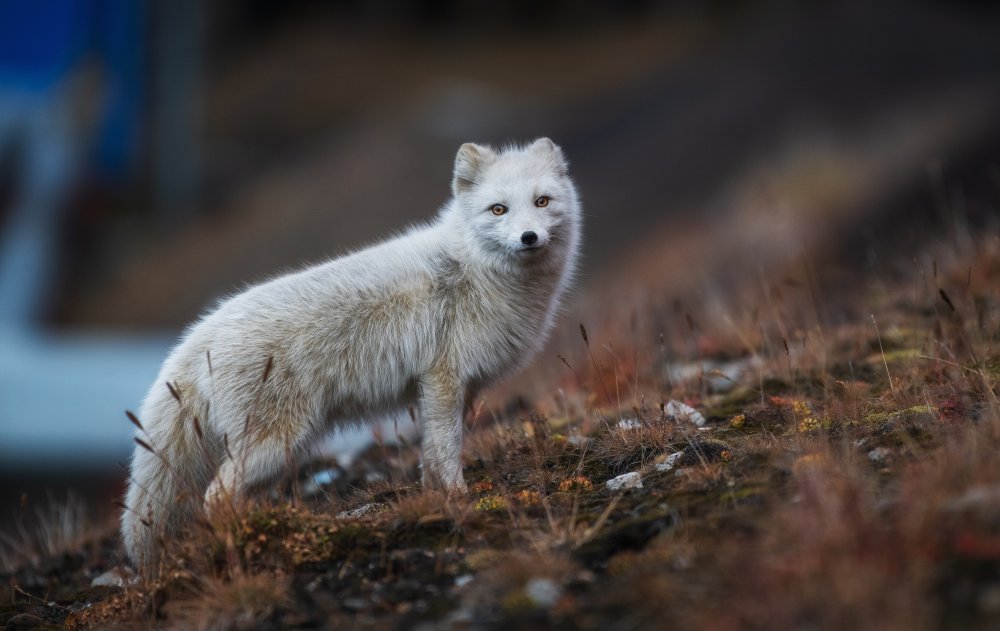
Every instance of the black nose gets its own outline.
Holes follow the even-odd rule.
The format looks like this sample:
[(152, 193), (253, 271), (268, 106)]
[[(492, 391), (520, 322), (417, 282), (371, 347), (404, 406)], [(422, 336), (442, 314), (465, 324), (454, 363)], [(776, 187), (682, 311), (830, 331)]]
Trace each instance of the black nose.
[(538, 238), (536, 233), (532, 231), (525, 231), (521, 236), (521, 242), (525, 245), (530, 246), (537, 242)]

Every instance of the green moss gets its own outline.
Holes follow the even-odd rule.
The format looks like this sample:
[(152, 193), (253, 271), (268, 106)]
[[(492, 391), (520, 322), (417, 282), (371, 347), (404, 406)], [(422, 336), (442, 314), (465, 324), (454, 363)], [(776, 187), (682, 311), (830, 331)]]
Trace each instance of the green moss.
[(994, 356), (985, 361), (984, 369), (987, 375), (988, 375), (994, 379), (1000, 379), (1000, 356)]
[(718, 500), (721, 502), (735, 502), (749, 498), (763, 495), (766, 491), (763, 487), (757, 486), (751, 486), (737, 489), (723, 493)]
[(884, 362), (890, 364), (896, 364), (911, 361), (919, 357), (922, 353), (921, 349), (907, 348), (902, 348), (884, 352), (884, 354), (880, 352), (874, 354), (869, 357), (869, 361), (877, 363)]
[(876, 425), (888, 422), (893, 422), (920, 415), (927, 414), (931, 414), (935, 411), (933, 407), (926, 405), (917, 405), (901, 410), (878, 412), (874, 412), (864, 415), (862, 422), (866, 425)]

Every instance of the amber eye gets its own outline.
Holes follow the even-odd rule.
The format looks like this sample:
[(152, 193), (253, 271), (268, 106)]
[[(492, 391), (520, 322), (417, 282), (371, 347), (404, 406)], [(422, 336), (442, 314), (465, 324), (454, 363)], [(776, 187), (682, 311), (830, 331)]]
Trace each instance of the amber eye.
[(549, 204), (550, 198), (547, 196), (539, 196), (535, 201), (536, 207), (545, 207)]
[(501, 216), (507, 213), (508, 209), (507, 207), (501, 204), (494, 204), (489, 209), (492, 214), (496, 216)]

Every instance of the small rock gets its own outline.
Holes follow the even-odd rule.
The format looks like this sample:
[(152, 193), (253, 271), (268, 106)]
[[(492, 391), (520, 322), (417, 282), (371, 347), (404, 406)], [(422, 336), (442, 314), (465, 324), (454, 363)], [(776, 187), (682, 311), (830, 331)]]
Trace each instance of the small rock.
[(369, 605), (368, 601), (362, 598), (351, 597), (344, 599), (341, 603), (342, 607), (353, 612), (361, 611), (367, 608)]
[(616, 477), (607, 481), (606, 485), (608, 489), (614, 491), (635, 488), (642, 488), (642, 484), (641, 475), (637, 472), (631, 472)]
[(337, 519), (358, 519), (378, 514), (386, 510), (387, 506), (381, 503), (369, 503), (354, 509), (346, 511), (343, 511), (337, 514)]
[(562, 592), (560, 586), (550, 579), (537, 577), (529, 580), (525, 586), (524, 590), (526, 595), (533, 603), (537, 607), (548, 608), (555, 604)]
[(705, 381), (711, 391), (718, 393), (723, 393), (731, 391), (748, 370), (761, 364), (760, 359), (755, 356), (741, 359), (729, 360), (707, 360), (689, 363), (674, 363), (664, 366), (664, 373), (672, 382), (682, 382), (697, 378)]
[(21, 613), (12, 617), (6, 622), (5, 631), (24, 631), (38, 628), (46, 624), (45, 620), (37, 616), (25, 613)]
[(683, 452), (678, 452), (664, 456), (662, 461), (655, 464), (655, 470), (662, 472), (667, 472), (674, 468), (679, 459), (683, 456)]
[(868, 459), (877, 465), (883, 465), (887, 463), (893, 453), (890, 449), (883, 447), (878, 447), (871, 450), (867, 453)]
[(621, 419), (617, 425), (618, 429), (627, 430), (636, 430), (641, 428), (641, 423), (637, 419), (633, 419)]
[(1000, 486), (978, 485), (968, 489), (960, 496), (948, 502), (945, 506), (946, 510), (954, 512), (977, 511), (983, 512), (1000, 510)]
[(135, 573), (131, 568), (120, 566), (111, 569), (94, 578), (91, 583), (92, 587), (104, 586), (111, 587), (123, 587), (136, 581), (136, 577)]
[(706, 421), (703, 415), (693, 408), (681, 402), (675, 400), (671, 400), (663, 406), (663, 412), (665, 416), (676, 421), (688, 421), (699, 427), (704, 426)]
[(455, 578), (455, 587), (461, 588), (470, 583), (474, 578), (472, 574), (464, 574)]

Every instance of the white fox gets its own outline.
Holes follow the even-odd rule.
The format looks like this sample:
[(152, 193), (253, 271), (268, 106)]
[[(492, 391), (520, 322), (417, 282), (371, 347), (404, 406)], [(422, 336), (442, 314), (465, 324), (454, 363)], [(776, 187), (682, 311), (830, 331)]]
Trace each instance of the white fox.
[(238, 495), (281, 472), (292, 457), (334, 426), (373, 420), (416, 402), (422, 426), (422, 471), (424, 487), (465, 491), (461, 460), (463, 411), (466, 400), (480, 388), (526, 363), (543, 345), (576, 264), (581, 228), (581, 207), (561, 149), (545, 137), (529, 145), (498, 150), (470, 143), (462, 145), (455, 159), (451, 198), (433, 222), (367, 249), (260, 284), (230, 298), (192, 325), (168, 357), (143, 403), (122, 522), (122, 537), (131, 560), (150, 573), (158, 570), (158, 539), (177, 534), (203, 504), (207, 511), (223, 496)]

